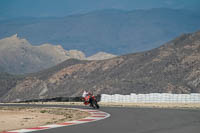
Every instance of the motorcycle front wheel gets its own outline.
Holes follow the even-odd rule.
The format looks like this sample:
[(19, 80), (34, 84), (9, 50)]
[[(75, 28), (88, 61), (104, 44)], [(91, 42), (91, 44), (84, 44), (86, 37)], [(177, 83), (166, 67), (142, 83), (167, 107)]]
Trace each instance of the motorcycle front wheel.
[(98, 101), (93, 100), (93, 106), (94, 108), (99, 109), (100, 107), (97, 102)]

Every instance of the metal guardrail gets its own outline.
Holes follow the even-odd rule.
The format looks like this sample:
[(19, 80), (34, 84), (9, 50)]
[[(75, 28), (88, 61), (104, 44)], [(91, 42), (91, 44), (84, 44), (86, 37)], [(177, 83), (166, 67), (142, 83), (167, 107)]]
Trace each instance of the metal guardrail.
[[(37, 99), (23, 100), (16, 103), (21, 103), (36, 102), (82, 102), (82, 100), (83, 102), (82, 97), (55, 97), (53, 98), (49, 98), (41, 99)], [(101, 96), (102, 95), (96, 95), (98, 96), (95, 96), (98, 102), (99, 100), (100, 102)]]

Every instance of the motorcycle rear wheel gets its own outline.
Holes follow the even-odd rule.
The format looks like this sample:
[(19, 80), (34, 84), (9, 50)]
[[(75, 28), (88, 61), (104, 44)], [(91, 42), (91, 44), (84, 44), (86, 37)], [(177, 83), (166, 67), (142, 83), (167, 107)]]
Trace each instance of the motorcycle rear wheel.
[(93, 108), (99, 109), (100, 107), (97, 102), (98, 101), (93, 100)]

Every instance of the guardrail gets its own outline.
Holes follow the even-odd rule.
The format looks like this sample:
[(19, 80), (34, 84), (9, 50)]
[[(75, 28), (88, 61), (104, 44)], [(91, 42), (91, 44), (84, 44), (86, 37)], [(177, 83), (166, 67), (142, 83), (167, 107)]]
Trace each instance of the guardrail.
[(162, 93), (158, 93), (142, 94), (138, 94), (132, 93), (129, 95), (124, 95), (116, 94), (112, 95), (104, 94), (101, 95), (101, 102), (113, 102), (130, 103), (200, 103), (200, 93), (182, 94), (178, 94)]
[[(82, 102), (82, 100), (83, 102), (82, 97), (56, 97), (52, 98), (49, 98), (37, 99), (23, 100), (16, 103), (23, 103), (26, 102), (24, 103), (33, 102)], [(99, 100), (100, 102), (101, 96), (102, 95), (96, 95), (98, 96), (95, 96), (98, 102)]]

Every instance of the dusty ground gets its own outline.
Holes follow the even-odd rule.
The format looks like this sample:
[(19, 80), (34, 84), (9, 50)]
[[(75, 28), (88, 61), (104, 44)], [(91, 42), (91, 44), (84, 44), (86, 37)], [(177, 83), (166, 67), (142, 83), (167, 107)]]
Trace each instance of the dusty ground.
[(0, 107), (0, 132), (24, 128), (28, 128), (35, 127), (48, 124), (56, 123), (60, 123), (68, 121), (80, 119), (88, 116), (89, 114), (86, 112), (78, 111), (78, 110), (59, 108), (43, 108), (23, 107)]

